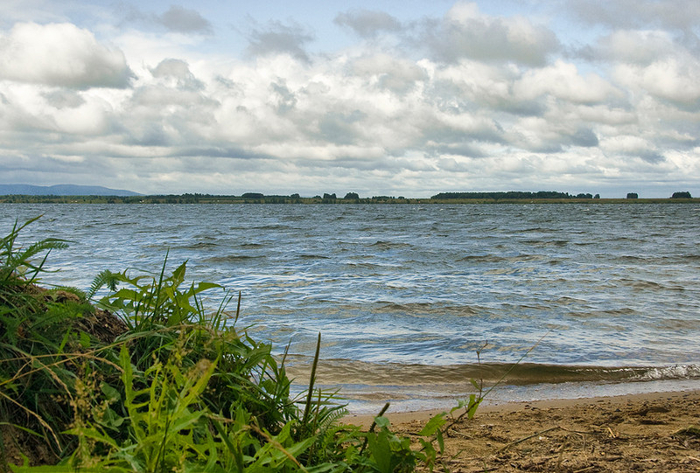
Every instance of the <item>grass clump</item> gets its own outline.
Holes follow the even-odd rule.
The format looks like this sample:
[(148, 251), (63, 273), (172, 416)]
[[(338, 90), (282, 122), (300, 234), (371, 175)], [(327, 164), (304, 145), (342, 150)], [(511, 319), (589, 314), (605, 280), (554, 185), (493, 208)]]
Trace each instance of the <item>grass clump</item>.
[[(388, 472), (411, 471), (420, 463), (432, 468), (442, 447), (447, 414), (437, 415), (422, 432), (421, 449), (412, 449), (410, 440), (394, 434), (382, 411), (369, 431), (337, 422), (346, 413), (333, 394), (315, 389), (315, 369), (319, 358), (320, 336), (307, 392), (292, 397), (283, 359), (273, 357), (270, 345), (253, 339), (236, 327), (240, 308), (240, 293), (235, 311), (226, 310), (235, 299), (230, 293), (223, 292), (222, 303), (213, 311), (205, 309), (202, 297), (205, 291), (224, 291), (221, 285), (203, 282), (186, 284), (186, 262), (168, 274), (167, 258), (157, 274), (99, 273), (87, 295), (72, 288), (43, 289), (36, 285), (50, 251), (65, 247), (63, 240), (47, 239), (24, 248), (17, 244), (18, 233), (34, 220), (14, 226), (0, 247), (0, 471), (28, 472), (51, 471), (169, 472), (174, 471), (237, 472)], [(479, 403), (473, 399), (465, 406), (470, 418)]]

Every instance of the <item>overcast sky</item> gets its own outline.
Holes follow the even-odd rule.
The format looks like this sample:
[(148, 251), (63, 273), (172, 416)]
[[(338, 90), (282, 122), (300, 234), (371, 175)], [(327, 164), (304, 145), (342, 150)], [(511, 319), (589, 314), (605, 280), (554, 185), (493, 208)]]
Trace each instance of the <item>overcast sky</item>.
[(642, 197), (667, 197), (677, 190), (700, 196), (700, 3), (696, 0), (495, 0), (471, 2), (401, 0), (194, 1), (2, 0), (0, 4), (0, 184), (69, 184), (99, 185), (149, 194), (194, 192), (238, 195), (247, 192), (312, 195), (324, 193), (426, 197), (442, 191), (551, 190), (616, 197), (635, 191)]

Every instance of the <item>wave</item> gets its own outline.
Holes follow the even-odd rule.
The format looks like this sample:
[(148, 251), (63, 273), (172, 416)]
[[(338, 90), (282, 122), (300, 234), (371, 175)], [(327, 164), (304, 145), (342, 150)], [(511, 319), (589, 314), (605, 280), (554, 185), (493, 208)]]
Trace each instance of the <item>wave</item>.
[(402, 314), (419, 315), (417, 314), (432, 315), (442, 315), (473, 316), (475, 315), (489, 313), (488, 308), (475, 305), (453, 305), (437, 304), (433, 302), (410, 302), (400, 303), (396, 302), (379, 300), (375, 302), (375, 306), (370, 311), (374, 313), (393, 313), (397, 312)]
[(540, 261), (546, 260), (548, 258), (542, 255), (524, 254), (520, 254), (515, 256), (481, 255), (469, 255), (456, 260), (459, 262), (482, 263), (505, 263), (509, 264), (521, 262)]
[[(621, 383), (654, 381), (700, 379), (700, 365), (694, 364), (663, 366), (623, 366), (619, 367), (522, 363), (516, 365), (503, 363), (487, 363), (439, 366), (411, 364), (388, 363), (384, 364), (335, 359), (321, 361), (316, 371), (321, 383), (328, 385), (406, 386), (471, 385), (471, 379), (490, 387), (496, 383), (514, 386), (569, 383)], [(307, 379), (307, 372), (311, 362), (307, 356), (290, 356), (288, 370), (294, 376), (299, 375), (300, 379)]]
[(412, 245), (407, 243), (394, 242), (390, 241), (384, 241), (380, 240), (368, 246), (380, 248), (381, 249), (386, 249), (403, 248), (412, 247)]
[(329, 256), (313, 254), (300, 254), (298, 257), (302, 259), (331, 259), (331, 257)]
[(219, 246), (217, 243), (209, 242), (199, 242), (188, 245), (185, 245), (178, 247), (179, 249), (192, 250), (198, 250), (215, 248)]
[(220, 256), (216, 257), (208, 258), (203, 261), (206, 263), (232, 263), (250, 260), (257, 259), (264, 259), (267, 257), (264, 255), (255, 256), (247, 255), (228, 255), (224, 256)]

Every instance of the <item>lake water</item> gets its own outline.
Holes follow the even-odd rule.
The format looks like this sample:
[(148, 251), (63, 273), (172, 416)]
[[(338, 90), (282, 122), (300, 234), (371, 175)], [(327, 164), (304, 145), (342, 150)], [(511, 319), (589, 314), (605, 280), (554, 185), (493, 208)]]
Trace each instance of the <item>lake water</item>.
[[(133, 205), (1, 204), (0, 229), (5, 236), (14, 222), (44, 214), (19, 237), (25, 243), (48, 237), (70, 240), (70, 248), (52, 253), (47, 266), (60, 272), (44, 276), (43, 282), (87, 288), (102, 269), (159, 271), (167, 251), (172, 268), (188, 259), (188, 279), (217, 282), (243, 295), (240, 327), (247, 327), (254, 337), (269, 340), (279, 354), (290, 343), (290, 372), (304, 383), (319, 331), (322, 335), (320, 382), (328, 388), (340, 388), (355, 412), (370, 412), (389, 399), (397, 410), (449, 406), (472, 391), (471, 378), (494, 384), (513, 363), (521, 363), (486, 399), (492, 402), (700, 388), (700, 206), (695, 204), (397, 205)], [(213, 308), (221, 294), (217, 291), (209, 296)]]

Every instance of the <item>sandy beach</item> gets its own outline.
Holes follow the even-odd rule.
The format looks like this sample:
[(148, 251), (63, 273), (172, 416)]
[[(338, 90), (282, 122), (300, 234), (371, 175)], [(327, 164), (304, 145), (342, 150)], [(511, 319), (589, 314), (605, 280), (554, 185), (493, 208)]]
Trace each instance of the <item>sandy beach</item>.
[[(557, 400), (484, 406), (479, 409), (473, 419), (460, 421), (450, 429), (445, 439), (445, 452), (440, 458), (440, 464), (453, 473), (493, 471), (629, 472), (634, 471), (675, 472), (696, 472), (700, 470), (700, 391), (687, 391), (569, 400)], [(392, 414), (390, 410), (387, 415), (396, 431), (417, 440), (417, 433), (436, 411), (405, 412)], [(368, 426), (372, 421), (371, 416), (350, 415), (345, 420), (350, 423)]]

